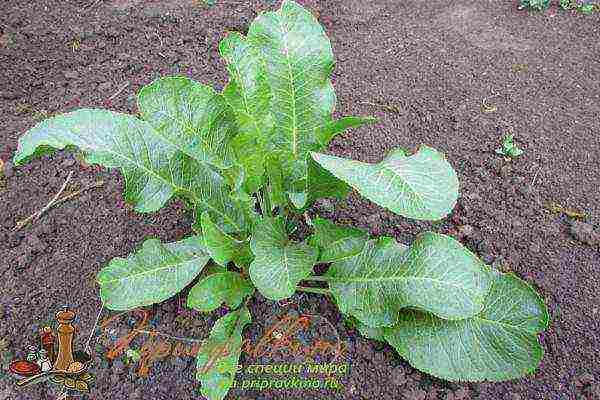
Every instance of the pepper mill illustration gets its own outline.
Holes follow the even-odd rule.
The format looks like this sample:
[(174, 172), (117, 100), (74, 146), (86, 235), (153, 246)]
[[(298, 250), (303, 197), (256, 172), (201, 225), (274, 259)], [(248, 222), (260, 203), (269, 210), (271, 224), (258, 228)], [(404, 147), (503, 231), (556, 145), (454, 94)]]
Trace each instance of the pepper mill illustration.
[(55, 370), (67, 370), (70, 365), (74, 362), (73, 353), (73, 340), (75, 329), (72, 324), (75, 317), (75, 313), (66, 308), (56, 313), (56, 318), (59, 323), (58, 330), (57, 328), (59, 346), (57, 358), (53, 366)]

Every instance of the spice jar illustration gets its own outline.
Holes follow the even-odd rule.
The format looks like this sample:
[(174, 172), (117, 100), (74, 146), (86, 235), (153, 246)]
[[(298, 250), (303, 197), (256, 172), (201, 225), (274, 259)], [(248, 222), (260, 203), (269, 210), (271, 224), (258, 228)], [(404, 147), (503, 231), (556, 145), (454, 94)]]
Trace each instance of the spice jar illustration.
[(55, 343), (55, 336), (50, 326), (44, 326), (40, 335), (43, 350), (46, 350), (48, 357), (51, 362), (54, 362), (56, 358), (56, 355), (54, 347)]
[(37, 361), (38, 357), (38, 349), (36, 346), (32, 345), (30, 345), (29, 347), (28, 345), (27, 351), (26, 360), (30, 362), (34, 363)]
[(59, 370), (67, 370), (74, 361), (73, 352), (73, 338), (75, 330), (72, 324), (75, 317), (75, 313), (66, 308), (64, 310), (57, 312), (56, 317), (59, 323), (57, 331), (58, 333), (58, 353), (54, 365), (54, 369)]
[(39, 357), (37, 361), (38, 366), (39, 366), (41, 371), (44, 372), (50, 371), (52, 368), (52, 364), (45, 349), (41, 349), (39, 352)]

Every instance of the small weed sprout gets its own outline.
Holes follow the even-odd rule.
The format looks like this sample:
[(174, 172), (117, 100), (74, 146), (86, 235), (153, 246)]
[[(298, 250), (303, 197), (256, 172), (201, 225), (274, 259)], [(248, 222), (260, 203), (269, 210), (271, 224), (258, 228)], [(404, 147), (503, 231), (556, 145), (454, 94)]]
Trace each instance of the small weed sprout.
[(505, 157), (505, 158), (512, 159), (516, 158), (520, 156), (524, 153), (522, 149), (518, 147), (518, 146), (514, 141), (514, 134), (511, 133), (504, 136), (504, 137), (501, 143), (501, 147), (495, 150), (496, 153)]

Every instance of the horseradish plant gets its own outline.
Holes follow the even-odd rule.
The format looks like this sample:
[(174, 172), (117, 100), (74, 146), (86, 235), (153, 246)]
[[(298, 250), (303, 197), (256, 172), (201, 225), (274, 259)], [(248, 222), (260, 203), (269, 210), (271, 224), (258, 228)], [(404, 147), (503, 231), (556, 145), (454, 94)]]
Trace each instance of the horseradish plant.
[[(397, 148), (379, 163), (371, 164), (323, 154), (332, 138), (349, 128), (373, 122), (372, 118), (350, 117), (332, 119), (336, 98), (330, 77), (335, 63), (327, 35), (311, 13), (292, 1), (284, 1), (279, 11), (259, 14), (246, 36), (230, 32), (220, 44), (220, 53), (226, 62), (230, 80), (221, 92), (184, 77), (163, 77), (142, 88), (138, 96), (139, 117), (100, 109), (81, 109), (47, 119), (29, 130), (20, 140), (14, 162), (18, 165), (53, 149), (80, 149), (88, 163), (121, 169), (125, 182), (124, 198), (140, 213), (155, 212), (175, 197), (182, 198), (195, 214), (194, 235), (177, 242), (164, 244), (156, 239), (145, 240), (140, 250), (125, 259), (115, 258), (97, 275), (101, 299), (110, 310), (128, 310), (165, 301), (199, 278), (188, 294), (188, 306), (207, 314), (225, 304), (231, 311), (215, 323), (206, 344), (197, 356), (197, 377), (201, 384), (201, 393), (210, 399), (222, 399), (232, 385), (241, 349), (243, 328), (252, 320), (246, 302), (257, 291), (269, 300), (287, 299), (298, 290), (329, 294), (344, 314), (355, 320), (365, 336), (388, 342), (416, 368), (449, 381), (497, 381), (517, 378), (535, 370), (544, 354), (536, 336), (549, 325), (546, 306), (532, 287), (513, 275), (493, 270), (451, 237), (431, 232), (421, 233), (409, 248), (390, 237), (372, 238), (365, 232), (317, 218), (310, 222), (314, 233), (303, 243), (289, 238), (296, 222), (317, 199), (327, 197), (343, 198), (352, 190), (395, 213), (419, 220), (441, 220), (453, 209), (459, 193), (456, 173), (442, 154), (424, 145), (413, 155)], [(315, 264), (329, 264), (326, 274), (315, 275)], [(327, 289), (310, 286), (310, 281), (328, 284)]]

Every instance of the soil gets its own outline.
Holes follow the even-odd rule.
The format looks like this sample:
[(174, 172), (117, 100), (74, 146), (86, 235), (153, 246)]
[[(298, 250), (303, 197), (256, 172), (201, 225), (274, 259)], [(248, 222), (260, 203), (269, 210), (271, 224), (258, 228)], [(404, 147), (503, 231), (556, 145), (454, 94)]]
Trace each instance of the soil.
[[(462, 193), (454, 213), (439, 224), (417, 222), (396, 216), (353, 194), (343, 202), (321, 201), (312, 212), (409, 243), (418, 233), (428, 229), (457, 236), (489, 263), (514, 272), (535, 285), (546, 299), (552, 316), (551, 328), (541, 337), (546, 352), (540, 369), (530, 377), (503, 383), (458, 384), (443, 382), (414, 370), (389, 347), (364, 339), (344, 324), (332, 302), (316, 295), (296, 295), (283, 305), (257, 297), (249, 305), (255, 321), (244, 335), (257, 340), (281, 314), (302, 312), (327, 317), (348, 347), (349, 374), (341, 377), (342, 391), (233, 390), (227, 399), (507, 399), (600, 399), (599, 319), (600, 257), (597, 241), (575, 240), (569, 216), (548, 210), (548, 202), (585, 212), (588, 233), (600, 225), (600, 12), (590, 16), (559, 10), (556, 5), (539, 14), (518, 10), (515, 2), (481, 1), (304, 0), (327, 29), (337, 60), (334, 83), (338, 96), (338, 114), (376, 115), (380, 123), (354, 130), (333, 140), (331, 153), (370, 162), (380, 161), (393, 147), (415, 148), (424, 143), (443, 151), (459, 174)], [(273, 1), (218, 1), (210, 8), (193, 1), (114, 0), (15, 2), (3, 0), (0, 6), (0, 114), (2, 119), (0, 157), (4, 162), (4, 177), (0, 182), (0, 336), (10, 342), (3, 355), (22, 357), (25, 347), (36, 340), (39, 330), (61, 306), (68, 305), (78, 312), (79, 346), (83, 346), (100, 307), (95, 275), (110, 259), (133, 252), (148, 235), (172, 242), (190, 233), (190, 217), (178, 201), (153, 215), (137, 215), (122, 199), (123, 180), (117, 172), (88, 167), (64, 151), (16, 169), (9, 164), (20, 136), (43, 116), (88, 106), (135, 113), (135, 92), (160, 75), (184, 74), (220, 89), (226, 81), (225, 68), (217, 53), (217, 43), (227, 30), (245, 31), (258, 11), (276, 6)], [(92, 399), (199, 399), (193, 358), (169, 357), (152, 365), (150, 378), (137, 377), (133, 365), (104, 358), (104, 341), (92, 342), (94, 355)], [(205, 338), (216, 317), (199, 315), (179, 306), (177, 297), (151, 309), (153, 328), (171, 335)], [(79, 188), (103, 179), (105, 184), (51, 210), (34, 223), (18, 232), (11, 231), (16, 222), (41, 209), (59, 189), (70, 171)], [(13, 378), (0, 374), (0, 399), (52, 399), (58, 394), (55, 387), (44, 384), (18, 391)], [(510, 163), (494, 153), (503, 133), (512, 130), (525, 155)], [(275, 360), (243, 356), (242, 365), (295, 361), (287, 357)], [(121, 335), (137, 321), (126, 316), (114, 335)], [(317, 330), (327, 337), (327, 323)]]

